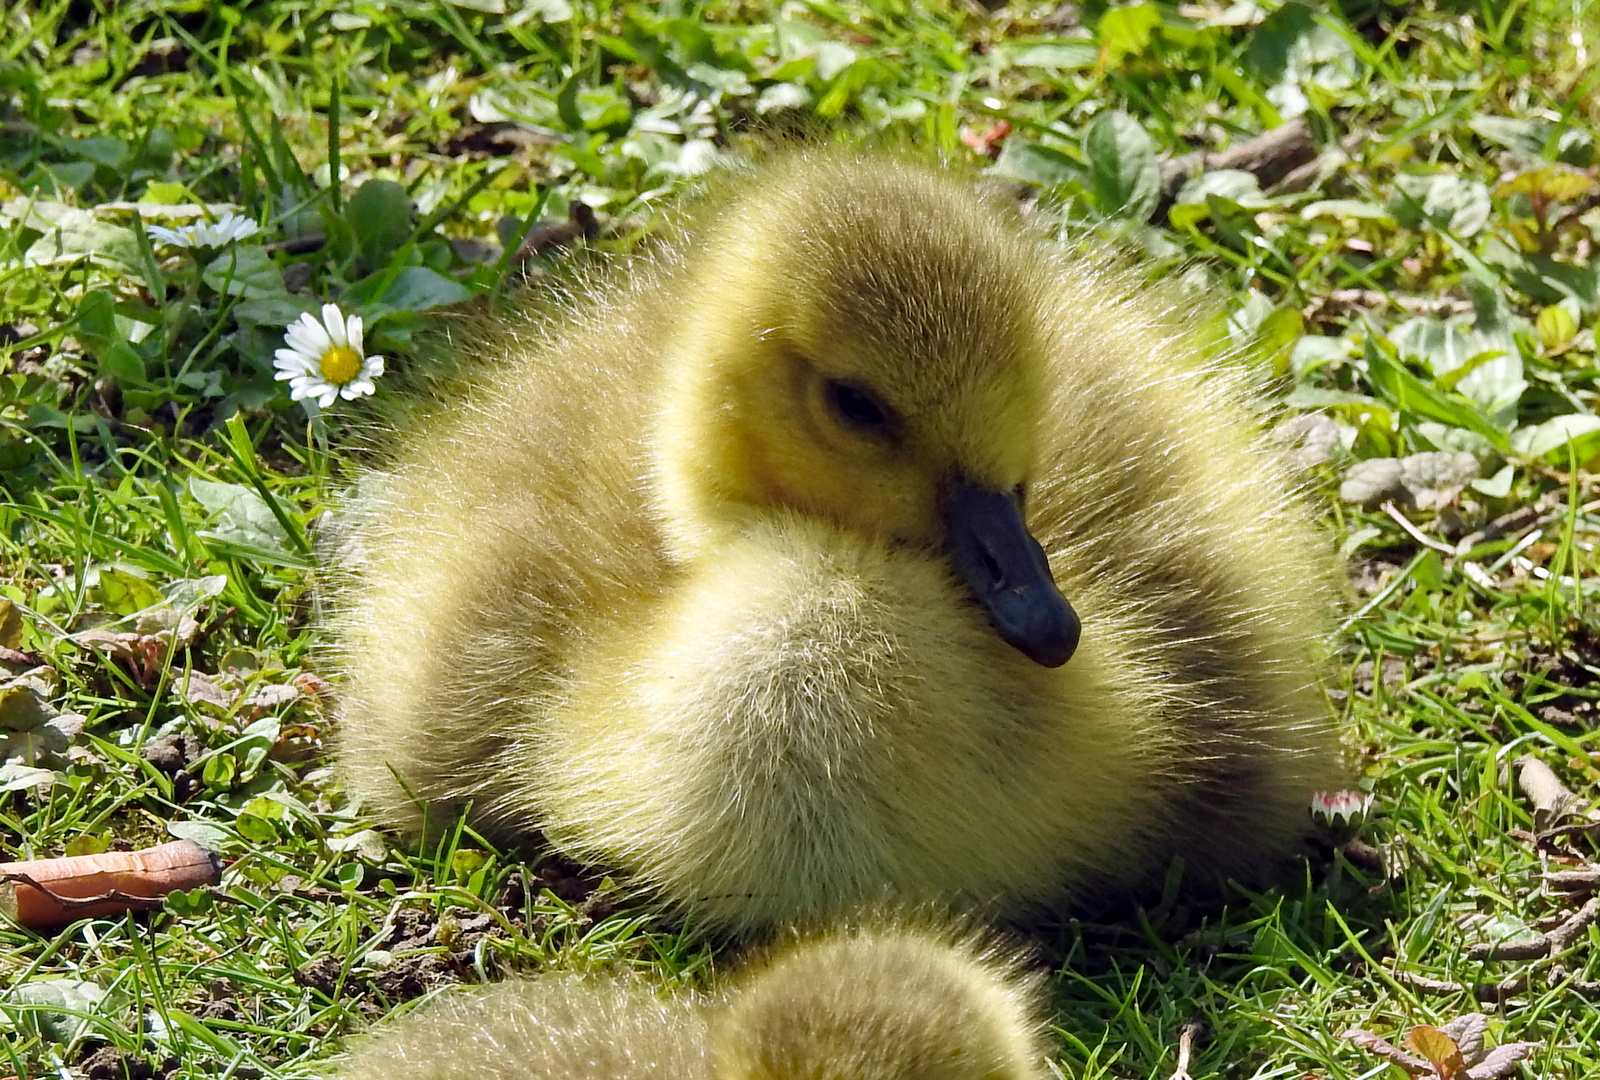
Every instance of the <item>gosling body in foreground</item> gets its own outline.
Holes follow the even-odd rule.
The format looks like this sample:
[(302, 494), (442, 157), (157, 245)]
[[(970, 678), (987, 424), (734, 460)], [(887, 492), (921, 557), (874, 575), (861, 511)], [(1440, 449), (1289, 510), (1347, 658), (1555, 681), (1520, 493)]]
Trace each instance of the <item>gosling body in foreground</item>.
[(957, 178), (898, 161), (825, 152), (763, 166), (657, 253), (579, 299), (568, 314), (506, 326), (480, 385), (411, 433), (350, 514), (349, 577), (334, 624), (344, 670), (339, 757), (348, 788), (404, 828), (463, 812), (499, 840), (549, 839), (582, 859), (625, 870), (705, 925), (743, 933), (830, 916), (882, 897), (980, 907), (1008, 916), (1123, 896), (1159, 880), (1176, 854), (1203, 880), (1265, 878), (1302, 835), (1310, 790), (1337, 785), (1336, 740), (1315, 682), (1329, 566), (1234, 376), (1199, 362), (1183, 318), (1085, 266), (1060, 263)]
[(546, 977), (445, 994), (419, 1011), (359, 1041), (335, 1073), (339, 1080), (453, 1080), (466, 1077), (485, 1080), (616, 1080), (622, 1076), (664, 1080), (1040, 1080), (1045, 1074), (1033, 982), (1019, 974), (1015, 963), (993, 951), (912, 930), (842, 932), (791, 947), (740, 978), (726, 995), (658, 997), (636, 980), (612, 977)]

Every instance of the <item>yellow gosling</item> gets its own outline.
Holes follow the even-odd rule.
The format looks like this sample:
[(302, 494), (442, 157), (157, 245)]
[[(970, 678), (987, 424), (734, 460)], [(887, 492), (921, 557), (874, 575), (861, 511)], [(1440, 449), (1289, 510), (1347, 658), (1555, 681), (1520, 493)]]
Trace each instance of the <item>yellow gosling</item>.
[(1042, 1080), (1044, 1051), (1037, 1014), (1038, 985), (1005, 954), (923, 930), (843, 931), (788, 947), (742, 978), (725, 997), (655, 996), (636, 979), (547, 977), (444, 993), (423, 1008), (366, 1036), (336, 1066), (336, 1080), (549, 1080), (616, 1080), (624, 1076), (673, 1080)]
[(579, 858), (626, 871), (703, 926), (742, 934), (827, 918), (865, 902), (941, 903), (1017, 917), (1148, 889), (1181, 854), (1196, 881), (1267, 879), (1300, 842), (1311, 790), (1338, 785), (1337, 741), (1315, 680), (1330, 598), (1330, 560), (1264, 438), (1242, 378), (1196, 357), (1190, 321), (1121, 277), (1058, 258), (959, 178), (901, 160), (836, 152), (797, 154), (754, 170), (654, 254), (583, 290), (567, 311), (509, 324), (493, 340), (475, 388), (399, 438), (392, 464), (368, 477), (347, 516), (346, 579), (332, 626), (344, 671), (339, 758), (348, 788), (403, 829), (463, 812), (501, 841), (533, 844), (541, 834)]

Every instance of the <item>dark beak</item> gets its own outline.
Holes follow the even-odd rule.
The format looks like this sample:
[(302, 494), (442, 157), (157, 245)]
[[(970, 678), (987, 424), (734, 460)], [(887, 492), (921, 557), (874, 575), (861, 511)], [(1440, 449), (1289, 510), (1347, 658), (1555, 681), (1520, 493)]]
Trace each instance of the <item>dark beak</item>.
[(946, 544), (955, 568), (1004, 640), (1037, 663), (1051, 668), (1064, 664), (1074, 652), (1080, 636), (1080, 621), (1055, 584), (1043, 549), (1024, 524), (1020, 498), (1015, 494), (982, 488), (957, 477), (946, 483), (944, 497)]

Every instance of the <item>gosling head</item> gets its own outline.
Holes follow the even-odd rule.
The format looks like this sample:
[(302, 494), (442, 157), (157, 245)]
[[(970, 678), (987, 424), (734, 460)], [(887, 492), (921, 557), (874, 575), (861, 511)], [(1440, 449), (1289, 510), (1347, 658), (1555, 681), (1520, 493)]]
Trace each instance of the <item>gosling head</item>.
[(1079, 620), (1054, 583), (1045, 555), (1023, 520), (1034, 463), (1045, 354), (1040, 303), (1048, 290), (1045, 270), (1018, 231), (961, 185), (936, 173), (897, 162), (798, 158), (770, 168), (722, 210), (689, 252), (690, 272), (671, 349), (669, 398), (658, 449), (672, 541), (684, 555), (715, 546), (720, 538), (775, 510), (812, 516), (881, 542), (942, 550), (1002, 638), (1039, 664), (1056, 667), (1070, 658), (1079, 637)]
[(1036, 1017), (1037, 982), (1020, 974), (1010, 959), (915, 933), (849, 933), (798, 948), (744, 979), (712, 1022), (710, 1045), (714, 1080), (1037, 1080), (1045, 1073)]

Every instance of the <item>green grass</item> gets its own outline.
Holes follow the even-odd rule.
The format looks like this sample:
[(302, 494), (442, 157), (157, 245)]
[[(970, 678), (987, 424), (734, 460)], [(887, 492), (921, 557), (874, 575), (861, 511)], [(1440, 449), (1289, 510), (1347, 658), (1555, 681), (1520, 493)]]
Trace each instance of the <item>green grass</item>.
[[(417, 339), (440, 309), (495, 301), (564, 254), (514, 257), (521, 235), (589, 204), (609, 227), (598, 245), (617, 248), (704, 162), (785, 130), (841, 131), (928, 147), (1007, 179), (1068, 235), (1101, 234), (1229, 300), (1224, 332), (1274, 376), (1284, 415), (1316, 414), (1335, 445), (1309, 473), (1352, 570), (1348, 617), (1328, 684), (1377, 807), (1366, 836), (1386, 850), (1386, 875), (1346, 866), (1216, 910), (1166, 903), (1111, 925), (1070, 924), (1039, 943), (1058, 958), (1053, 1018), (1064, 1076), (1168, 1078), (1182, 1025), (1203, 1019), (1192, 1077), (1370, 1077), (1383, 1066), (1340, 1037), (1355, 1024), (1389, 1037), (1481, 1007), (1469, 993), (1422, 993), (1407, 976), (1486, 984), (1530, 968), (1528, 987), (1491, 1010), (1491, 1040), (1540, 1043), (1523, 1076), (1594, 1076), (1600, 1012), (1563, 977), (1600, 980), (1593, 927), (1554, 962), (1473, 961), (1468, 947), (1577, 906), (1540, 890), (1540, 873), (1595, 856), (1584, 836), (1528, 838), (1534, 822), (1510, 762), (1534, 753), (1580, 794), (1594, 794), (1600, 665), (1600, 420), (1597, 407), (1600, 17), (1577, 2), (1350, 4), (1333, 8), (1084, 4), (1080, 26), (1044, 23), (1050, 4), (982, 10), (928, 3), (675, 3), (658, 5), (273, 1), (236, 6), (145, 2), (8, 4), (0, 29), (0, 594), (18, 606), (0, 644), (30, 655), (0, 672), (46, 667), (28, 694), (87, 720), (79, 733), (28, 737), (0, 710), (0, 855), (26, 859), (194, 836), (231, 860), (221, 887), (175, 898), (162, 914), (82, 922), (53, 936), (0, 928), (0, 1075), (64, 1075), (107, 1047), (170, 1077), (306, 1077), (346, 1034), (439, 985), (524, 969), (639, 966), (663, 982), (703, 983), (729, 962), (604, 882), (510, 860), (467, 833), (419, 856), (347, 808), (320, 755), (328, 709), (317, 685), (310, 538), (347, 472), (360, 405), (309, 419), (270, 375), (285, 323), (333, 298), (368, 319), (370, 347), (415, 373)], [(1293, 191), (1215, 172), (1165, 203), (1158, 162), (1192, 150), (1219, 150), (1278, 125), (1300, 109), (1324, 158)], [(264, 230), (206, 265), (143, 239), (193, 201), (237, 207)], [(1340, 500), (1380, 460), (1439, 450), (1466, 453), (1477, 476), (1372, 489), (1365, 504)], [(93, 628), (146, 635), (122, 658), (81, 638)], [(995, 161), (967, 147), (1005, 122)]]

